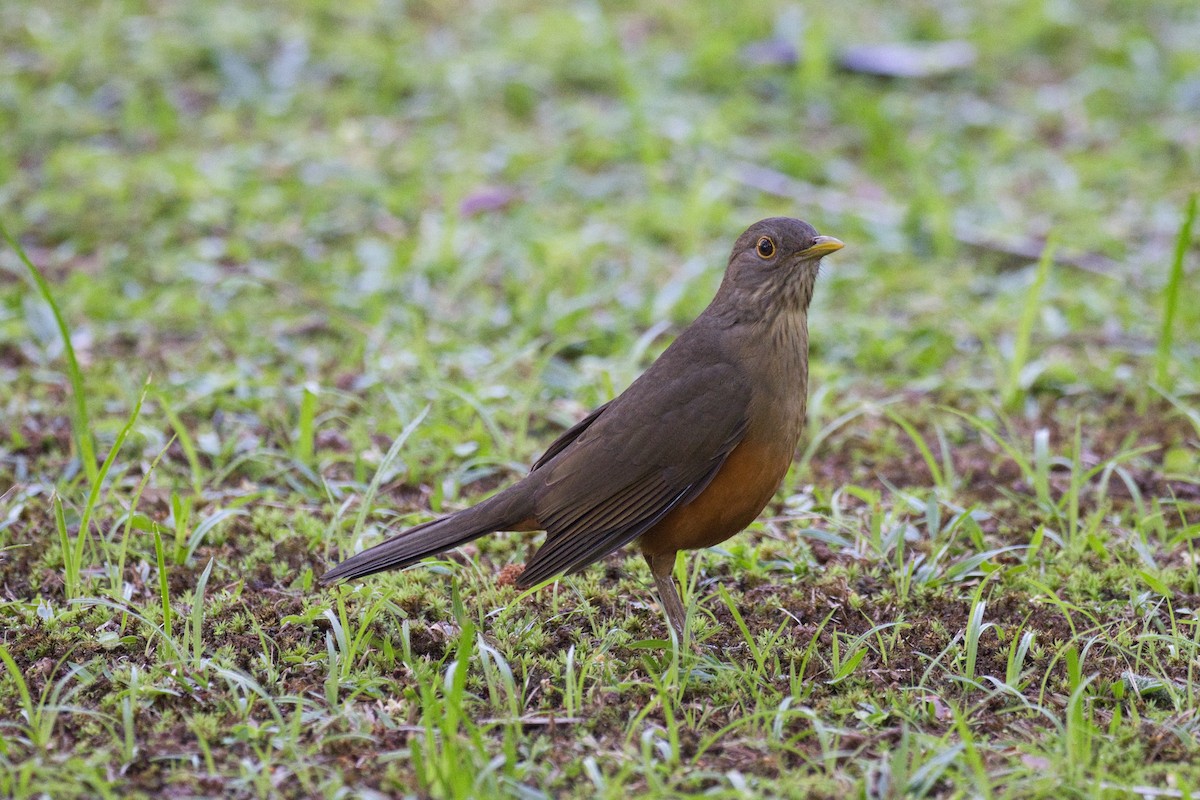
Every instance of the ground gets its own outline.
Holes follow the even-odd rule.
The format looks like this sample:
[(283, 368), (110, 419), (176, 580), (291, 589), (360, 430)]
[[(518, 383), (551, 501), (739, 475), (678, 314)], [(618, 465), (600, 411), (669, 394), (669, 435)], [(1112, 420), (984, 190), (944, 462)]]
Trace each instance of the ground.
[[(0, 223), (12, 236), (0, 259), (0, 795), (575, 797), (1190, 797), (1200, 786), (1200, 580), (1200, 309), (1194, 197), (1200, 166), (1200, 7), (1190, 0), (776, 3), (301, 3), (113, 2), (10, 1), (0, 9)], [(808, 430), (784, 485), (759, 522), (727, 544), (680, 561), (693, 641), (672, 644), (642, 559), (620, 554), (549, 587), (522, 593), (511, 580), (537, 537), (499, 534), (407, 571), (322, 590), (314, 581), (327, 566), (396, 529), (469, 504), (518, 477), (557, 434), (629, 383), (709, 301), (734, 237), (757, 218), (797, 215), (848, 244), (824, 263), (811, 316), (812, 364)], [(965, 42), (904, 76), (900, 57), (855, 46)]]

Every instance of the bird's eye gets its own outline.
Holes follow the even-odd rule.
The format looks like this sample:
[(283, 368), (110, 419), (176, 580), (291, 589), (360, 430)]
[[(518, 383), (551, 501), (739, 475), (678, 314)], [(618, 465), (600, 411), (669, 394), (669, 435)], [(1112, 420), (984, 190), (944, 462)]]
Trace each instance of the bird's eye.
[(775, 254), (776, 248), (774, 243), (771, 238), (763, 236), (757, 242), (756, 250), (757, 254), (763, 259), (769, 259)]

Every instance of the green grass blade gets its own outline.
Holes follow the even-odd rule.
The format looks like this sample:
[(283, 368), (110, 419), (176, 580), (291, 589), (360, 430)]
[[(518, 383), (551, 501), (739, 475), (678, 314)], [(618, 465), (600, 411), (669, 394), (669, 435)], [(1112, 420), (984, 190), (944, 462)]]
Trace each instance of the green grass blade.
[(362, 499), (358, 515), (357, 515), (351, 541), (357, 542), (367, 517), (370, 512), (374, 499), (390, 466), (399, 456), (400, 451), (408, 439), (429, 413), (431, 407), (427, 405), (409, 424), (405, 426), (392, 444), (377, 468), (365, 494)]
[[(113, 572), (113, 590), (115, 598), (120, 595), (129, 542), (137, 509), (144, 492), (160, 462), (175, 440), (173, 436), (160, 450), (146, 471), (138, 485), (129, 504), (129, 510), (126, 516), (123, 534), (118, 551), (115, 568)], [(157, 541), (157, 549), (161, 551), (161, 535)], [(157, 524), (152, 522), (151, 524), (157, 533)]]
[(315, 387), (306, 384), (303, 388), (302, 393), (294, 452), (296, 458), (303, 464), (311, 465), (314, 453), (315, 439), (315, 421), (318, 397)]
[(171, 426), (188, 462), (191, 478), (191, 486), (194, 494), (198, 496), (202, 493), (204, 476), (195, 442), (175, 410), (161, 391), (156, 393), (155, 398)]
[(941, 487), (945, 486), (944, 476), (941, 468), (924, 438), (909, 421), (894, 410), (885, 408), (884, 413), (888, 418), (902, 429), (916, 447), (927, 466), (935, 486)]
[(197, 582), (193, 597), (193, 601), (190, 615), (191, 629), (191, 646), (193, 667), (198, 669), (201, 665), (203, 654), (203, 624), (205, 616), (205, 596), (206, 588), (215, 560), (210, 559)]
[(1032, 333), (1041, 305), (1042, 292), (1052, 266), (1056, 247), (1052, 236), (1047, 240), (1038, 263), (1034, 282), (1027, 294), (1018, 325), (1003, 398), (1004, 406), (1011, 409), (1022, 397), (1021, 376), (1028, 359)]
[(80, 568), (74, 554), (74, 549), (71, 543), (61, 499), (57, 493), (53, 496), (52, 503), (56, 528), (58, 534), (64, 562), (64, 589), (67, 597), (72, 598), (78, 593)]
[(4, 663), (17, 690), (21, 707), (25, 712), (30, 733), (35, 733), (39, 726), (35, 725), (36, 715), (36, 710), (27, 684), (21, 670), (17, 665), (6, 647), (0, 643), (0, 658)]
[(169, 640), (172, 636), (172, 608), (170, 603), (169, 586), (164, 545), (161, 534), (161, 530), (159, 524), (153, 524), (152, 527), (160, 597), (163, 617), (163, 630)]
[(1158, 341), (1155, 362), (1155, 380), (1158, 385), (1169, 389), (1169, 369), (1174, 332), (1174, 325), (1183, 281), (1185, 256), (1192, 240), (1192, 231), (1197, 213), (1197, 194), (1193, 193), (1190, 197), (1176, 243), (1168, 281), (1163, 292), (1163, 321)]
[[(132, 428), (139, 416), (150, 385), (150, 380), (148, 377), (137, 402), (126, 423), (118, 434), (110, 451), (92, 483), (91, 488), (80, 522), (79, 531), (74, 545), (73, 562), (77, 567), (82, 564), (84, 549), (88, 540), (88, 530), (91, 518), (98, 502), (105, 479)], [(70, 594), (67, 599), (75, 599), (78, 595)]]
[(79, 456), (89, 483), (97, 484), (98, 471), (81, 370), (71, 341), (69, 329), (47, 281), (39, 270), (28, 257), (24, 250), (0, 220), (0, 234), (27, 268), (43, 299), (51, 309), (61, 336), (68, 365), (67, 370), (74, 400), (72, 417), (74, 436)]

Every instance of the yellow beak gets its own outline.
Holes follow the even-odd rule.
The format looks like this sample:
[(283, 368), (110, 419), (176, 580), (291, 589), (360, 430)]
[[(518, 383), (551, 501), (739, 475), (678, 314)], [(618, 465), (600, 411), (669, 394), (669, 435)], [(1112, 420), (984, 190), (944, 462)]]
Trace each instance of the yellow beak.
[(800, 256), (808, 258), (815, 257), (820, 257), (841, 249), (845, 246), (843, 242), (836, 238), (829, 236), (817, 236), (811, 246), (800, 253)]

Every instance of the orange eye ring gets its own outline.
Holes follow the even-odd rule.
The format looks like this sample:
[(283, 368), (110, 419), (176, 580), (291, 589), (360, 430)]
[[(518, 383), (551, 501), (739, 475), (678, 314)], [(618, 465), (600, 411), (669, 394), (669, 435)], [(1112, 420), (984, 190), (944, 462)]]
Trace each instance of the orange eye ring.
[(776, 247), (771, 237), (763, 236), (758, 241), (755, 249), (758, 256), (765, 260), (770, 259), (776, 253)]

